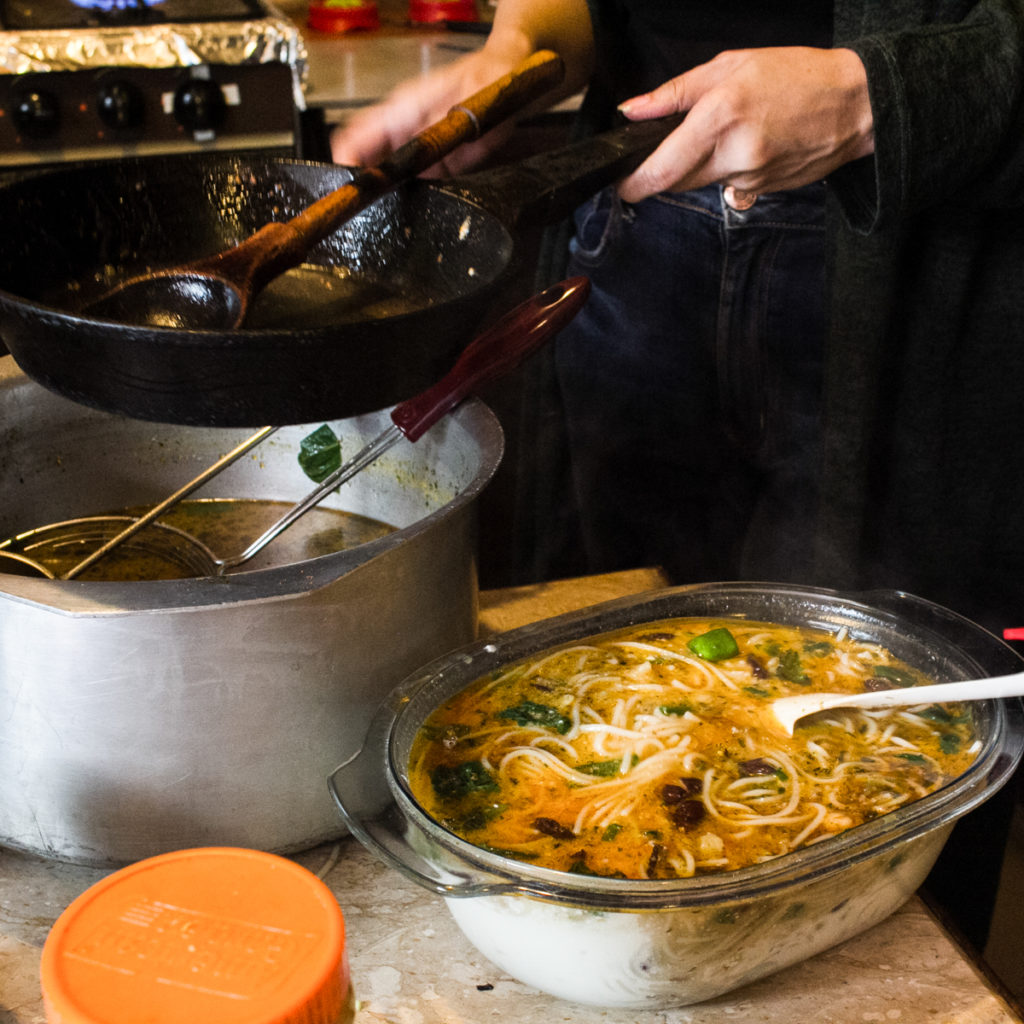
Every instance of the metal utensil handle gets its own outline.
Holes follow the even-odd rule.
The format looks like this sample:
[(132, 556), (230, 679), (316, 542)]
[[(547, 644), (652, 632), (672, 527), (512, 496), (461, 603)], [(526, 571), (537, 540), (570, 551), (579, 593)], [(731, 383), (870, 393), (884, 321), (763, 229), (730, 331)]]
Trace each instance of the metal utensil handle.
[(525, 301), (472, 341), (447, 375), (421, 395), (400, 404), (392, 413), (393, 423), (358, 453), (321, 482), (238, 556), (218, 561), (218, 570), (221, 574), (246, 562), (328, 494), (378, 458), (404, 437), (414, 442), (431, 426), (476, 389), (508, 372), (568, 323), (583, 305), (590, 290), (589, 279), (578, 277), (560, 283)]
[(107, 554), (140, 531), (239, 458), (279, 429), (275, 426), (267, 426), (252, 435), (198, 475), (144, 514), (60, 577), (65, 580), (73, 579)]
[(396, 426), (391, 426), (366, 445), (353, 457), (323, 480), (299, 502), (294, 505), (241, 553), (229, 559), (218, 560), (218, 573), (221, 574), (249, 560), (305, 513), (320, 502), (327, 495), (374, 461), (401, 440), (403, 436)]

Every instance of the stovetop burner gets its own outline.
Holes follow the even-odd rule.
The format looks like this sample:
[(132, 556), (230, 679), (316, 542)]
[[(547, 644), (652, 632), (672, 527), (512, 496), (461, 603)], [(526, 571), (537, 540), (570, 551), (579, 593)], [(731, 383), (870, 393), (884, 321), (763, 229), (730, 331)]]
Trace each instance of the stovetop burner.
[(263, 9), (259, 0), (4, 0), (0, 6), (0, 28), (11, 30), (85, 29), (92, 28), (141, 26), (168, 23), (193, 23), (240, 20), (262, 17)]

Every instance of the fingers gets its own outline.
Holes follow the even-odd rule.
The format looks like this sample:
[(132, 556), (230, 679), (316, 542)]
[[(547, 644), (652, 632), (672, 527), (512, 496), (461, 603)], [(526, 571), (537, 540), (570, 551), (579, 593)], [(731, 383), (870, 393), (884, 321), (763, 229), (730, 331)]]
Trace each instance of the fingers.
[(635, 203), (654, 195), (668, 191), (679, 191), (701, 187), (714, 179), (707, 177), (708, 154), (696, 152), (689, 144), (690, 133), (684, 133), (681, 125), (631, 174), (618, 183), (617, 190), (624, 202)]
[(633, 97), (620, 104), (619, 109), (626, 117), (635, 120), (645, 120), (685, 111), (689, 106), (684, 85), (685, 76), (680, 76), (665, 83), (651, 92)]
[(435, 70), (426, 76), (400, 83), (386, 99), (353, 115), (346, 123), (333, 131), (330, 140), (332, 158), (336, 163), (363, 166), (380, 162), (419, 132), (443, 117), (452, 106), (507, 71), (506, 67), (488, 62), (481, 53), (474, 53)]
[(716, 180), (710, 164), (716, 153), (718, 127), (716, 118), (709, 119), (707, 98), (728, 72), (724, 55), (668, 81), (651, 92), (627, 99), (619, 108), (624, 115), (633, 120), (644, 120), (689, 111), (686, 120), (631, 174), (620, 183), (617, 190), (625, 202), (637, 202), (663, 191), (677, 191), (701, 187)]
[(382, 131), (379, 120), (352, 118), (348, 123), (333, 130), (330, 137), (331, 156), (335, 163), (346, 166), (365, 166), (378, 163), (389, 154), (392, 148), (388, 143), (387, 134)]
[(741, 210), (758, 193), (796, 188), (824, 178), (839, 166), (873, 151), (873, 121), (863, 65), (853, 50), (781, 47), (727, 52), (644, 95), (627, 100), (621, 107), (628, 117), (644, 119), (684, 110), (687, 118), (637, 170), (619, 184), (621, 198), (633, 203), (665, 190), (693, 189), (716, 183), (732, 186), (732, 205)]

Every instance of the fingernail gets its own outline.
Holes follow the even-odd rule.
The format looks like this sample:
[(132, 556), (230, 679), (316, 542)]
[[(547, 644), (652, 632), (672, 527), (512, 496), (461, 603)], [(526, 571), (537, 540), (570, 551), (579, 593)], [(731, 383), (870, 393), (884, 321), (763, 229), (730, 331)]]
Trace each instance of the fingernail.
[(629, 98), (618, 105), (618, 111), (624, 115), (629, 116), (638, 109), (646, 105), (648, 98), (645, 94), (637, 97)]

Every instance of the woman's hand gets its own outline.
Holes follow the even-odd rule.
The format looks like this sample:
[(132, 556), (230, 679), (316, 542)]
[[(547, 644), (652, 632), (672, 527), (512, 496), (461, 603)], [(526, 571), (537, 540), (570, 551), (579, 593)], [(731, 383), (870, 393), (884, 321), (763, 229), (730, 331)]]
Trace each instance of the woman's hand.
[(757, 194), (802, 186), (824, 178), (842, 164), (873, 152), (872, 119), (864, 67), (853, 50), (797, 47), (777, 47), (725, 52), (648, 93), (626, 101), (620, 108), (630, 119), (641, 120), (687, 111), (686, 119), (641, 166), (618, 185), (621, 198), (632, 203), (662, 191), (692, 189), (715, 183), (731, 185), (742, 209)]
[[(424, 76), (401, 83), (384, 101), (358, 113), (333, 133), (331, 141), (332, 157), (336, 163), (364, 166), (378, 162), (425, 128), (444, 117), (452, 107), (508, 73), (538, 50), (552, 50), (562, 58), (566, 71), (561, 87), (525, 110), (524, 114), (559, 100), (581, 88), (589, 77), (593, 55), (593, 41), (586, 0), (501, 0), (484, 47)], [(475, 165), (501, 145), (514, 129), (513, 121), (492, 130), (476, 142), (464, 144), (432, 169), (432, 174), (457, 173)]]
[[(453, 106), (513, 69), (518, 60), (495, 58), (483, 51), (478, 51), (442, 67), (428, 75), (403, 82), (383, 101), (360, 111), (332, 133), (331, 142), (332, 159), (337, 163), (352, 166), (366, 166), (378, 163), (423, 129), (444, 117)], [(461, 145), (427, 173), (435, 175), (453, 174), (474, 165), (503, 142), (514, 126), (510, 122), (487, 133), (482, 139)]]

